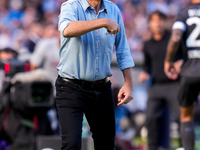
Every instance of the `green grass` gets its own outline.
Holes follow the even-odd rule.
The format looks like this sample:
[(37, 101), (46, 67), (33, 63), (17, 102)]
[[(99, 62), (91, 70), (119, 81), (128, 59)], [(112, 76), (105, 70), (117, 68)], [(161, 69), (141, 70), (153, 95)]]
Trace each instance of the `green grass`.
[[(133, 140), (134, 145), (138, 147), (147, 147), (147, 144), (148, 142), (146, 138), (137, 137), (136, 136)], [(196, 137), (195, 142), (195, 150), (200, 150), (200, 126), (195, 126), (195, 133)], [(171, 144), (171, 148), (167, 150), (174, 150), (179, 147), (180, 147), (180, 143), (178, 139), (171, 139), (171, 143), (169, 144)]]

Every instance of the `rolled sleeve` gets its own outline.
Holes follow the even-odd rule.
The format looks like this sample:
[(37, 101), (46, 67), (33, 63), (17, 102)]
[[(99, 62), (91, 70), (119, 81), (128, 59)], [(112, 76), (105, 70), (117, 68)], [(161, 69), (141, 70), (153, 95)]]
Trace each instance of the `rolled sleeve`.
[(133, 60), (130, 54), (131, 53), (120, 53), (122, 54), (117, 54), (117, 62), (120, 69), (120, 70), (124, 70), (124, 69), (133, 67), (135, 65)]
[(124, 27), (123, 21), (120, 11), (118, 13), (118, 23), (120, 27), (120, 32), (116, 34), (116, 38), (115, 43), (116, 50), (117, 62), (120, 69), (120, 70), (124, 70), (124, 69), (132, 67), (135, 65), (133, 60), (131, 56), (130, 50), (127, 40)]
[(61, 7), (61, 11), (59, 17), (58, 29), (62, 34), (64, 30), (67, 27), (70, 22), (78, 20), (77, 19), (76, 11), (75, 7), (76, 8), (73, 4), (73, 3), (72, 3), (67, 2), (63, 3)]

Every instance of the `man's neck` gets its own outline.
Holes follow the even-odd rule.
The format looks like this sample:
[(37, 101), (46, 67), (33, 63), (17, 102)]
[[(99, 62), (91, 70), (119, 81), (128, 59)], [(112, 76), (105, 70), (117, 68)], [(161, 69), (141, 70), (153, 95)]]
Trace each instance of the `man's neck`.
[(97, 14), (101, 6), (102, 0), (87, 0), (90, 5), (96, 10), (96, 12)]
[(199, 4), (200, 2), (200, 0), (192, 0), (192, 3), (195, 4)]
[(153, 34), (153, 39), (157, 41), (159, 41), (163, 38), (164, 34), (164, 32), (161, 33)]

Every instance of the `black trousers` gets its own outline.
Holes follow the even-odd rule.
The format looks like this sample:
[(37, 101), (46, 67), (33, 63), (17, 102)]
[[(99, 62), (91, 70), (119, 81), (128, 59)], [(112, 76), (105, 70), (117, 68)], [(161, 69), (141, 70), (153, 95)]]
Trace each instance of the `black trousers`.
[(160, 126), (162, 120), (161, 116), (162, 117), (166, 106), (169, 106), (174, 117), (174, 120), (179, 123), (179, 118), (180, 114), (178, 102), (178, 93), (180, 88), (179, 87), (179, 82), (171, 82), (173, 83), (157, 84), (156, 84), (150, 87), (148, 91), (148, 95), (149, 95), (147, 104), (146, 115), (147, 116), (146, 123), (147, 128), (148, 132), (148, 144), (149, 150), (158, 150), (159, 145), (161, 137), (160, 138), (160, 133), (159, 133), (162, 127), (163, 126)]
[(85, 114), (87, 121), (88, 121), (94, 142), (95, 150), (114, 150), (115, 130), (115, 121), (114, 108), (113, 97), (111, 87), (111, 83), (109, 80), (101, 89), (92, 89), (86, 88), (80, 85), (75, 84), (65, 81), (59, 76), (56, 82), (56, 102), (61, 128), (62, 145), (61, 150), (81, 150), (81, 140), (82, 128), (83, 114)]

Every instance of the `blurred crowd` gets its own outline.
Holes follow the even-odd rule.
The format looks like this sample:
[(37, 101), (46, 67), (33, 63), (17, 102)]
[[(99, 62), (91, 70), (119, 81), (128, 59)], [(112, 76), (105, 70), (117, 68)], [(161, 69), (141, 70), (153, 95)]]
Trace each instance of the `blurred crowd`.
[(117, 4), (121, 11), (124, 21), (126, 32), (127, 37), (131, 51), (141, 51), (143, 42), (150, 38), (151, 34), (151, 33), (148, 26), (148, 18), (149, 14), (157, 10), (158, 10), (164, 13), (168, 16), (168, 20), (166, 26), (168, 28), (170, 28), (177, 14), (180, 10), (188, 5), (190, 1), (188, 0), (112, 0), (113, 2)]
[[(0, 3), (0, 48), (10, 47), (23, 54), (28, 52), (32, 53), (34, 49), (29, 45), (31, 44), (26, 41), (31, 40), (34, 44), (42, 37), (47, 35), (44, 35), (44, 29), (47, 23), (51, 23), (55, 26), (57, 26), (59, 11), (60, 13), (60, 6), (65, 0), (1, 0)], [(148, 17), (149, 13), (158, 9), (168, 15), (168, 20), (167, 27), (170, 27), (180, 9), (181, 9), (189, 4), (189, 0), (110, 0), (117, 4), (121, 11), (123, 17), (126, 30), (126, 33), (130, 47), (132, 52), (135, 51), (141, 51), (142, 43), (152, 35), (148, 27)]]
[(14, 49), (20, 53), (25, 53), (30, 52), (31, 54), (34, 50), (34, 46), (30, 46), (33, 45), (37, 43), (40, 39), (41, 38), (45, 36), (48, 37), (54, 36), (50, 27), (50, 31), (46, 34), (44, 29), (49, 26), (46, 24), (51, 24), (56, 27), (57, 25), (60, 6), (65, 0), (42, 0), (44, 1), (38, 0), (1, 0), (0, 3), (0, 48), (10, 47), (10, 48)]
[[(0, 49), (9, 48), (13, 49), (18, 52), (20, 60), (30, 61), (30, 69), (34, 70), (41, 67), (43, 62), (43, 68), (48, 72), (42, 72), (47, 78), (49, 73), (53, 79), (50, 79), (53, 84), (57, 74), (56, 66), (58, 63), (58, 59), (59, 45), (57, 27), (59, 13), (61, 4), (67, 0), (0, 0)], [(151, 36), (151, 32), (148, 25), (148, 17), (151, 12), (158, 10), (166, 14), (168, 18), (167, 19), (166, 28), (170, 29), (175, 19), (178, 12), (189, 4), (191, 0), (111, 0), (114, 4), (115, 2), (121, 11), (124, 22), (127, 37), (131, 52), (141, 52), (144, 41), (148, 40)], [(144, 128), (142, 130), (143, 123), (145, 119), (144, 113), (139, 111), (132, 113), (125, 107), (121, 107), (116, 110), (117, 134), (120, 135), (118, 140), (131, 141), (134, 136), (138, 136), (141, 132), (143, 137), (147, 134)], [(137, 93), (140, 100), (146, 96), (144, 90), (138, 89)], [(51, 128), (56, 130), (58, 125), (56, 121), (51, 121)], [(125, 150), (132, 149), (131, 146), (126, 144), (128, 143), (118, 142), (122, 148), (124, 144), (127, 146)], [(141, 145), (146, 145), (146, 141), (140, 141)], [(120, 89), (113, 89), (115, 94)], [(39, 72), (39, 78), (41, 78), (41, 72)], [(0, 55), (0, 59), (2, 59), (3, 55)], [(4, 59), (8, 59), (9, 55)], [(34, 78), (37, 75), (33, 74)], [(140, 149), (145, 149), (144, 146)], [(31, 76), (28, 73), (27, 76)], [(26, 76), (23, 77), (24, 80)]]

